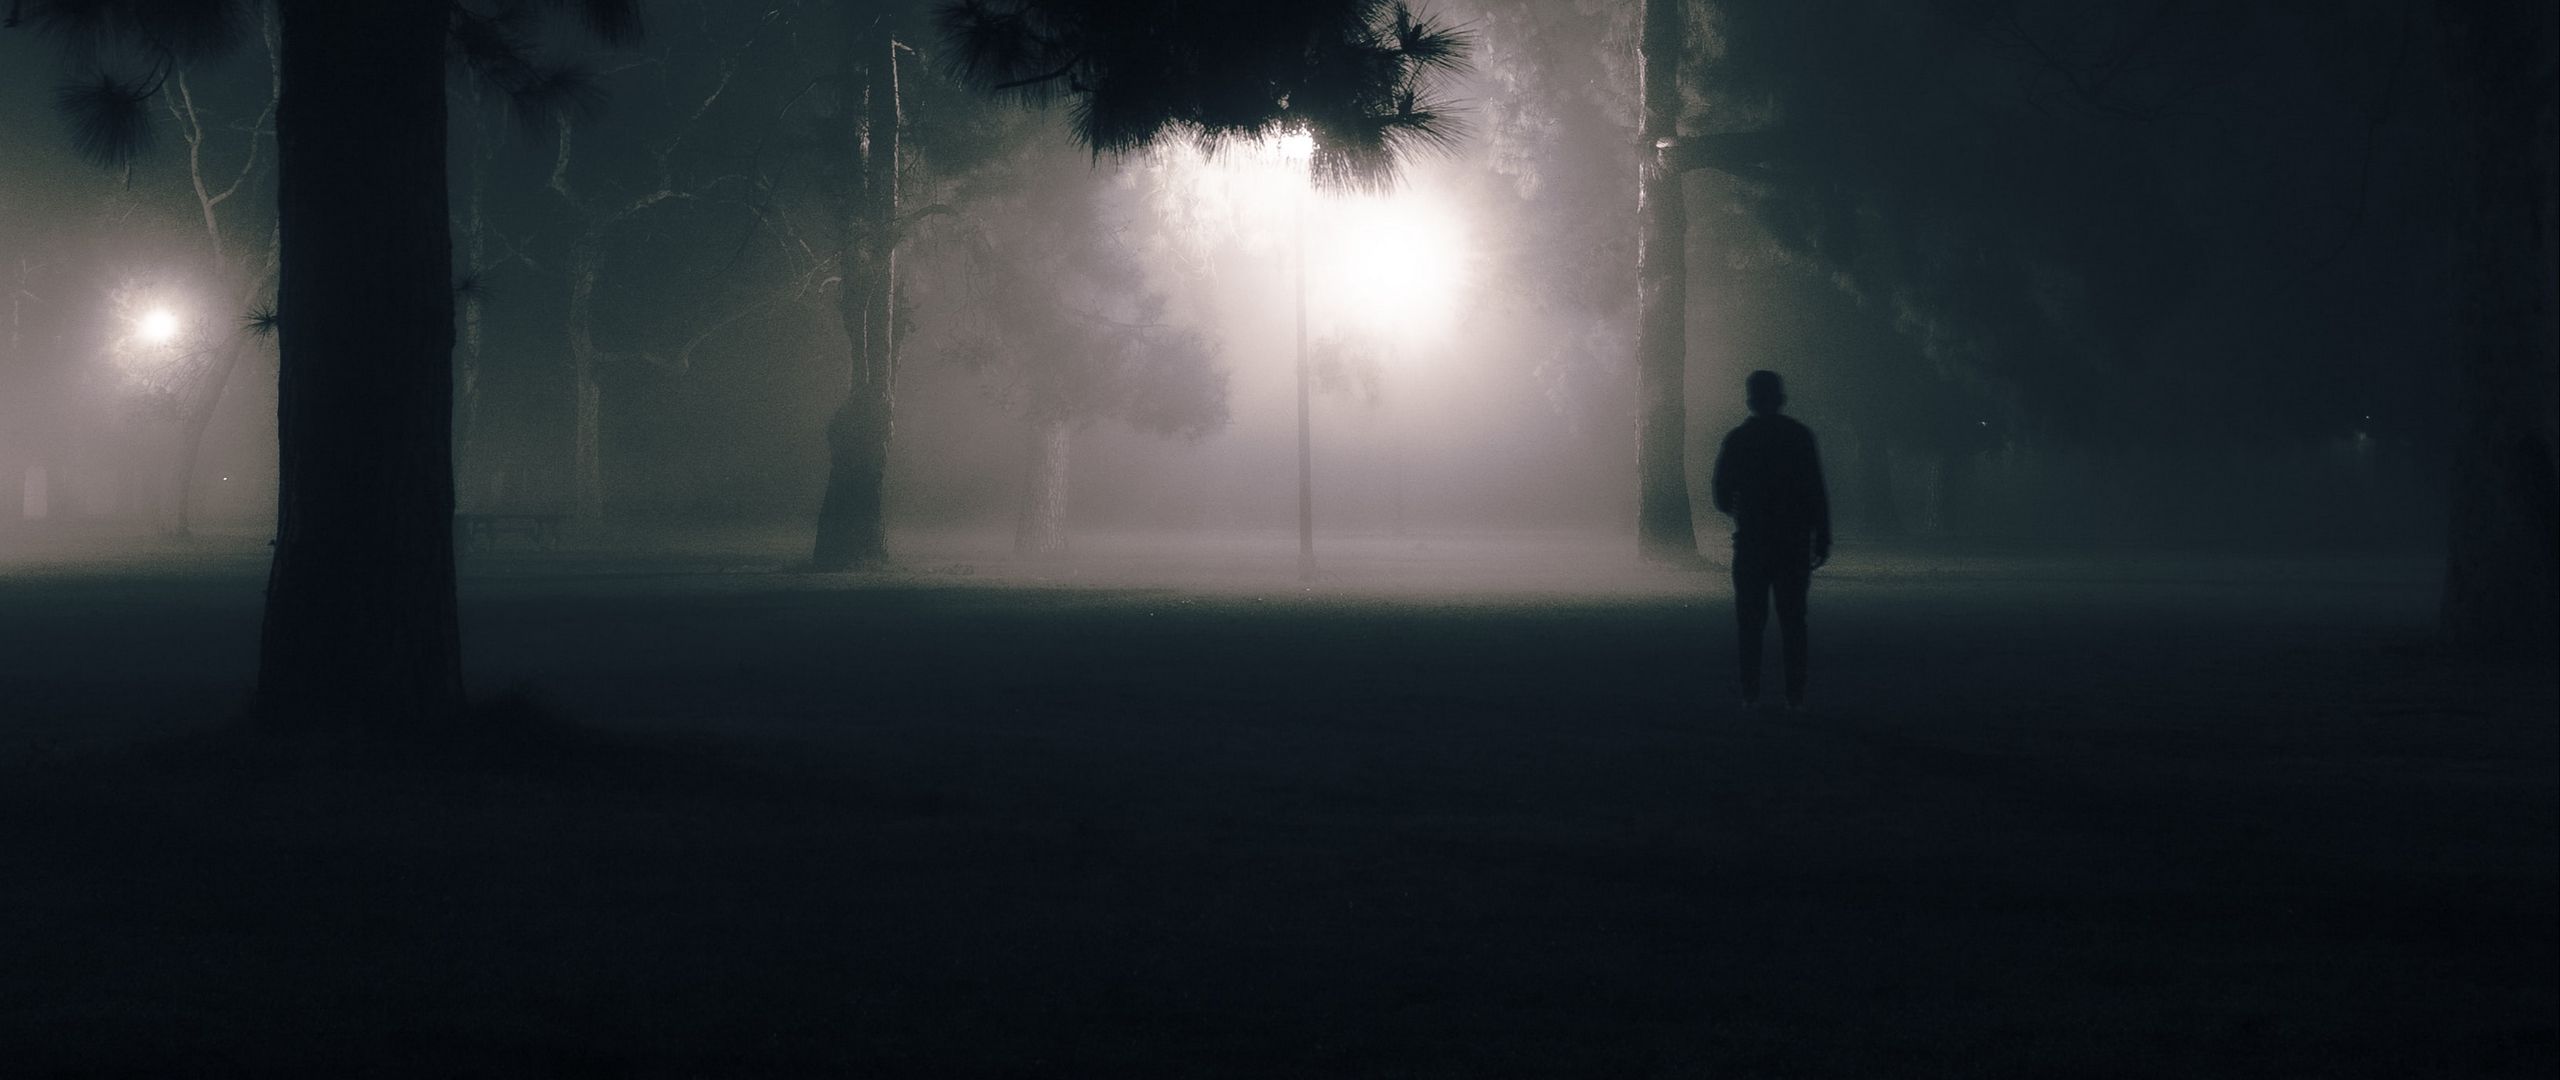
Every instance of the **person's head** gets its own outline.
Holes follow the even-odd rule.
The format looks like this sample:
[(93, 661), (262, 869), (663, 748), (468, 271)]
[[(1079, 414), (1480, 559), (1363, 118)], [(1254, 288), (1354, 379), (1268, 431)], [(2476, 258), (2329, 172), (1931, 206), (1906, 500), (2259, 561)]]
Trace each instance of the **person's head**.
[(1756, 370), (1745, 379), (1746, 403), (1753, 414), (1776, 414), (1782, 411), (1786, 402), (1783, 380), (1776, 372), (1765, 370)]

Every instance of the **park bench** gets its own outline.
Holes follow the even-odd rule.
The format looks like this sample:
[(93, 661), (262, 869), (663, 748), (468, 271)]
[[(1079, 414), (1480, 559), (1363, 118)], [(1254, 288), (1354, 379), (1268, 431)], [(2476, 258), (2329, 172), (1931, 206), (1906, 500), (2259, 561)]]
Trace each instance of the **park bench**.
[(565, 515), (548, 512), (457, 512), (454, 518), (459, 548), (466, 551), (491, 549), (506, 537), (520, 537), (536, 548), (548, 550), (556, 546)]

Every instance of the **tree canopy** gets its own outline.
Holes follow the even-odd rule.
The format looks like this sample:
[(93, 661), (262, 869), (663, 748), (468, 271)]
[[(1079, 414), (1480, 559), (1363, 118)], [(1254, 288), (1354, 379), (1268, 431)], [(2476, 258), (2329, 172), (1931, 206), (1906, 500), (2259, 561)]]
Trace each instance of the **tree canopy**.
[(1471, 34), (1393, 0), (1311, 0), (1282, 4), (1243, 0), (957, 0), (939, 12), (955, 71), (970, 84), (1039, 105), (1066, 100), (1079, 139), (1096, 154), (1130, 152), (1171, 136), (1222, 142), (1304, 132), (1313, 139), (1311, 170), (1320, 183), (1351, 187), (1377, 186), (1393, 179), (1400, 163), (1418, 152), (1447, 150), (1465, 131), (1438, 90), (1437, 79), (1467, 68)]
[(2439, 429), (2450, 409), (2437, 374), (2405, 357), (2433, 346), (2423, 328), (2444, 328), (2441, 234), (2456, 157), (2441, 133), (2457, 124), (2419, 69), (2430, 62), (2408, 4), (2350, 3), (2310, 10), (2287, 4), (1882, 2), (1812, 6), (1753, 0), (1715, 0), (1698, 77), (1700, 127), (1768, 132), (1772, 170), (1743, 178), (1734, 195), (1782, 254), (1833, 280), (1895, 322), (1945, 371), (2012, 390), (2056, 435), (2107, 439), (2143, 432), (2205, 438), (2341, 436), (2370, 416), (2399, 431)]
[[(6, 23), (31, 25), (57, 38), (73, 73), (56, 90), (55, 103), (71, 123), (71, 141), (84, 156), (103, 164), (120, 165), (151, 149), (156, 134), (150, 103), (184, 65), (226, 57), (258, 34), (260, 0), (13, 0)], [(571, 14), (596, 38), (611, 45), (637, 40), (642, 30), (639, 0), (455, 0), (448, 9), (448, 40), (453, 57), (521, 101), (527, 116), (542, 115), (567, 103), (594, 104), (592, 79), (581, 66), (544, 61), (539, 45), (544, 15), (554, 12)]]

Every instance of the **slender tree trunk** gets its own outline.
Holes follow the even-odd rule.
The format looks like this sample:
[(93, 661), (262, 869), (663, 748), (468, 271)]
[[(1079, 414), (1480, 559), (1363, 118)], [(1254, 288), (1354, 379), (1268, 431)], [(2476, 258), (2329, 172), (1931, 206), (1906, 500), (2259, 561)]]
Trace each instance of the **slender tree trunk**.
[(206, 375), (209, 385), (201, 391), (201, 400), (191, 403), (182, 423), (178, 456), (172, 481), (172, 518), (170, 536), (183, 542), (192, 538), (191, 502), (202, 447), (212, 419), (248, 345), (246, 339), (236, 339), (224, 346), (220, 359)]
[(899, 89), (893, 26), (884, 15), (874, 31), (862, 38), (847, 76), (860, 72), (866, 88), (859, 191), (848, 198), (842, 225), (846, 238), (839, 312), (853, 355), (848, 393), (826, 426), (830, 453), (829, 481), (820, 511), (813, 560), (817, 568), (832, 570), (885, 561), (885, 481), (894, 415), (896, 274), (895, 255), (898, 230)]
[(279, 116), (279, 511), (262, 634), (256, 705), (265, 721), (283, 726), (374, 728), (453, 718), (462, 704), (452, 538), (451, 436), (453, 307), (445, 157), (446, 4), (440, 0), (281, 0), (283, 95)]
[(593, 296), (598, 278), (602, 237), (592, 226), (571, 244), (567, 332), (574, 411), (572, 434), (572, 514), (577, 520), (592, 521), (602, 516), (604, 503), (600, 440), (601, 418), (601, 391), (597, 379), (598, 355), (593, 336)]
[[(236, 334), (222, 348), (220, 358), (204, 376), (206, 382), (193, 393), (183, 409), (177, 461), (172, 479), (170, 537), (182, 541), (192, 539), (192, 498), (203, 444), (212, 420), (244, 356), (252, 350), (253, 340), (244, 334)], [(242, 298), (241, 309), (248, 310), (257, 302), (258, 294), (268, 281), (263, 274), (249, 284)], [(276, 267), (278, 255), (271, 249), (268, 260), (269, 274)], [(215, 246), (218, 259), (220, 245), (218, 239)]]
[(1904, 527), (1894, 489), (1889, 446), (1876, 425), (1870, 424), (1858, 431), (1858, 453), (1859, 486), (1862, 514), (1867, 529), (1878, 538), (1894, 538), (1902, 535)]
[(1066, 548), (1064, 527), (1069, 495), (1068, 475), (1072, 428), (1063, 416), (1049, 415), (1031, 420), (1024, 495), (1015, 544), (1016, 556), (1028, 558), (1049, 558), (1062, 554)]
[(1637, 364), (1638, 388), (1639, 554), (1650, 560), (1688, 561), (1697, 555), (1686, 472), (1685, 351), (1686, 226), (1682, 171), (1676, 162), (1681, 99), (1679, 73), (1685, 29), (1685, 0), (1645, 0), (1640, 53), (1643, 114), (1640, 149)]
[(2467, 117), (2472, 188), (2458, 232), (2463, 309), (2458, 398), (2461, 420), (2455, 441), (2441, 624), (2448, 641), (2464, 651), (2549, 657), (2560, 633), (2560, 399), (2560, 325), (2555, 325), (2556, 259), (2555, 225), (2560, 173), (2554, 162), (2555, 93), (2555, 14), (2548, 4), (2439, 0), (2438, 17), (2458, 115)]
[[(207, 135), (184, 68), (174, 73), (175, 98), (170, 111), (183, 125), (181, 134), (187, 146), (187, 172), (207, 239), (207, 260), (213, 281), (234, 280), (240, 289), (239, 312), (255, 310), (277, 267), (278, 255), (271, 230), (264, 268), (252, 271), (253, 264), (244, 256), (236, 265), (229, 255), (219, 207), (239, 193), (255, 171), (262, 139), (281, 97), (282, 75), (274, 7), (260, 4), (261, 37), (268, 54), (270, 84), (265, 108), (248, 127), (246, 158), (230, 184), (217, 190), (217, 181), (209, 176), (204, 150)], [(171, 481), (170, 535), (181, 542), (192, 538), (192, 497), (205, 434), (250, 341), (236, 333), (224, 344), (218, 360), (203, 376), (205, 383), (183, 391), (178, 452)]]
[(21, 351), (24, 300), (32, 295), (27, 288), (32, 276), (33, 262), (27, 257), (22, 255), (18, 258), (16, 279), (9, 294), (10, 314), (7, 332), (7, 354), (14, 363), (23, 362)]

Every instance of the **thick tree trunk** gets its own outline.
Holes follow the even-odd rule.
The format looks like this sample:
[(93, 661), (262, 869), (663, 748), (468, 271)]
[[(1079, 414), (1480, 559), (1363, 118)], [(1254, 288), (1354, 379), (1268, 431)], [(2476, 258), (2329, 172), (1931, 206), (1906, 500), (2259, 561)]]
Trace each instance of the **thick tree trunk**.
[(1687, 0), (1646, 0), (1640, 54), (1643, 113), (1640, 151), (1637, 364), (1638, 388), (1639, 554), (1650, 560), (1689, 561), (1697, 556), (1686, 473), (1685, 350), (1686, 222), (1677, 128), (1681, 107), (1679, 76)]
[(593, 336), (593, 297), (599, 273), (601, 236), (592, 228), (571, 244), (567, 333), (574, 410), (571, 455), (572, 516), (581, 521), (592, 521), (603, 516), (604, 502), (600, 439), (601, 419), (601, 391), (597, 379), (598, 355)]
[(277, 725), (364, 728), (449, 719), (462, 707), (452, 536), (451, 434), (453, 309), (445, 156), (445, 4), (440, 0), (282, 0), (283, 95), (279, 113), (279, 510), (262, 634), (256, 705), (260, 717)]
[(826, 429), (830, 452), (829, 482), (820, 512), (813, 564), (821, 570), (839, 570), (885, 562), (885, 446), (892, 421), (890, 400), (858, 386), (832, 415)]
[[(465, 107), (470, 110), (471, 136), (467, 195), (459, 232), (464, 245), (464, 273), (473, 286), (460, 296), (461, 324), (455, 427), (456, 454), (463, 462), (471, 462), (478, 421), (480, 381), (484, 365), (487, 238), (486, 192), (493, 143), (479, 81), (463, 78)], [(468, 479), (459, 486), (473, 486)]]
[(859, 74), (865, 84), (860, 190), (847, 200), (842, 226), (846, 238), (839, 312), (852, 353), (849, 392), (827, 425), (831, 465), (819, 517), (813, 561), (819, 569), (831, 570), (885, 562), (885, 479), (894, 415), (896, 273), (895, 256), (898, 228), (899, 93), (893, 27), (884, 16), (875, 32), (865, 37), (846, 75)]
[(1064, 525), (1069, 495), (1068, 475), (1072, 427), (1063, 417), (1051, 416), (1031, 421), (1024, 494), (1015, 543), (1016, 556), (1028, 558), (1048, 558), (1063, 554), (1066, 548)]
[(2461, 421), (2455, 441), (2441, 624), (2448, 641), (2464, 651), (2549, 657), (2560, 636), (2560, 446), (2560, 325), (2555, 325), (2556, 247), (2555, 111), (2555, 16), (2550, 4), (2439, 0), (2438, 13), (2457, 111), (2469, 120), (2471, 190), (2460, 229), (2462, 306), (2458, 394)]
[(1895, 538), (1902, 535), (1904, 527), (1894, 488), (1889, 445), (1873, 424), (1858, 430), (1858, 482), (1863, 524), (1874, 537)]

